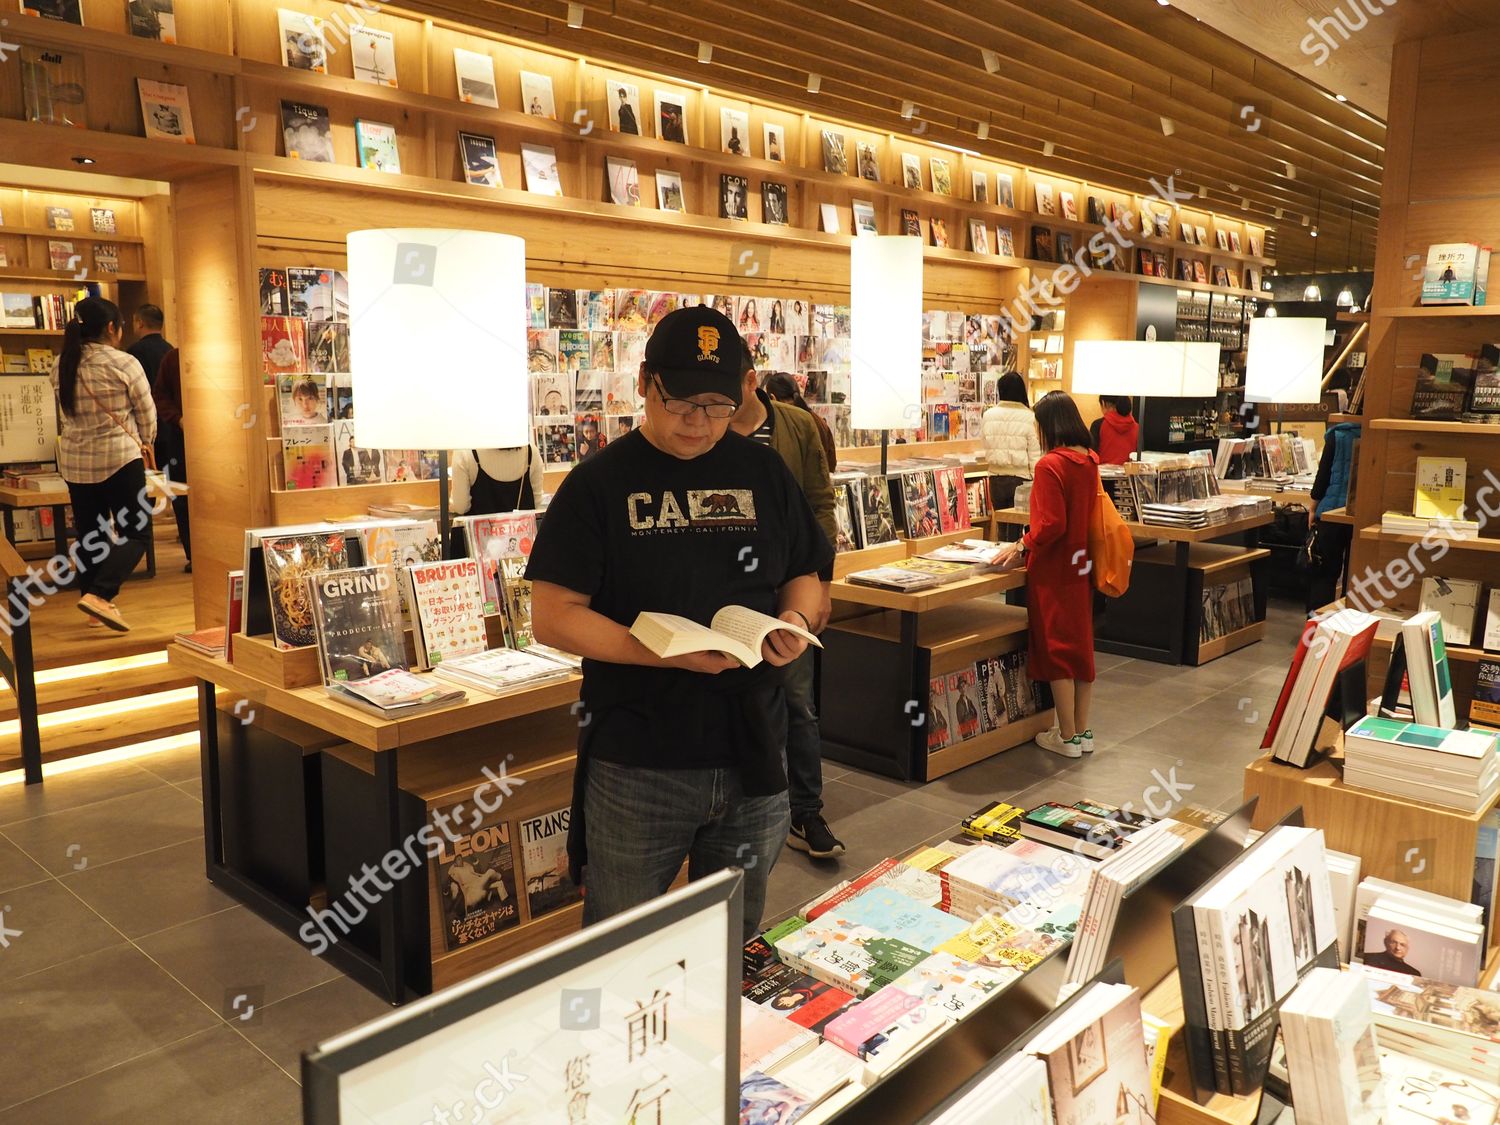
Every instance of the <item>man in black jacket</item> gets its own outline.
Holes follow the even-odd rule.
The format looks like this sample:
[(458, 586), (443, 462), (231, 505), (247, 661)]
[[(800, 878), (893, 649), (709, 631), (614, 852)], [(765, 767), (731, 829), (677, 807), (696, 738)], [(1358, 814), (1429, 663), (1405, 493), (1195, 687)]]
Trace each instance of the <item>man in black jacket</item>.
[(160, 307), (150, 304), (143, 304), (134, 313), (134, 329), (138, 338), (126, 351), (139, 361), (150, 383), (154, 386), (162, 358), (174, 347), (163, 337), (164, 315)]

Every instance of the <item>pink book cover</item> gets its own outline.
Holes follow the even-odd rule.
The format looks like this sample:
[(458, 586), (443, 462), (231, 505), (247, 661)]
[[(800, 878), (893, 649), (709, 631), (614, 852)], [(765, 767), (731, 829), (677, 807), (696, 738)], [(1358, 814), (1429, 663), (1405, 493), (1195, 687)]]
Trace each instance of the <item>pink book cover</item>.
[(868, 998), (854, 1005), (830, 1022), (825, 1029), (824, 1038), (859, 1058), (863, 1057), (862, 1049), (871, 1038), (886, 1031), (908, 1013), (922, 1006), (922, 999), (892, 985), (887, 985)]

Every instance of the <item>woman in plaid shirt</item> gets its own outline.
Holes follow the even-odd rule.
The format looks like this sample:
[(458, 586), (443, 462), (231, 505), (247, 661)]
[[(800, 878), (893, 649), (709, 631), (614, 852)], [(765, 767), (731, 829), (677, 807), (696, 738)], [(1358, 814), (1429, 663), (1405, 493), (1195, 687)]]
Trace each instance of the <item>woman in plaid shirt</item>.
[(91, 296), (79, 302), (65, 330), (63, 349), (51, 376), (60, 408), (59, 471), (68, 484), (78, 541), (71, 554), (78, 569), (79, 610), (121, 632), (130, 628), (112, 602), (123, 582), (143, 556), (152, 527), (142, 448), (151, 446), (158, 424), (149, 384), (139, 361), (119, 349), (124, 334), (119, 307), (107, 300)]

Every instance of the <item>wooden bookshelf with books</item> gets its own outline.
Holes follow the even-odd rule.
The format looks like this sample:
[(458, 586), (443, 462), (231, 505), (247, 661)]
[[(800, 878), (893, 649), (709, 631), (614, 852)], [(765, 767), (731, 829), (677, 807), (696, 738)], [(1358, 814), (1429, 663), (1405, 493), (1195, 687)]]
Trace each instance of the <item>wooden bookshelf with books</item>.
[[(1357, 493), (1350, 510), (1356, 529), (1349, 574), (1362, 603), (1379, 605), (1405, 619), (1421, 608), (1423, 578), (1493, 583), (1500, 542), (1491, 478), (1500, 459), (1500, 413), (1492, 413), (1494, 377), (1487, 372), (1484, 350), (1500, 340), (1489, 320), (1500, 312), (1496, 304), (1430, 304), (1423, 300), (1466, 300), (1444, 294), (1442, 278), (1421, 268), (1403, 268), (1403, 261), (1429, 262), (1433, 248), (1472, 242), (1489, 246), (1500, 233), (1495, 221), (1493, 172), (1498, 159), (1492, 147), (1481, 146), (1464, 168), (1442, 169), (1434, 163), (1439, 135), (1461, 126), (1459, 110), (1448, 94), (1498, 71), (1493, 59), (1466, 36), (1458, 35), (1401, 43), (1394, 52), (1391, 110), (1379, 238)], [(1460, 517), (1468, 523), (1416, 525), (1418, 462), (1423, 457), (1463, 462), (1459, 513), (1443, 507), (1427, 514)], [(1468, 716), (1482, 649), (1459, 643), (1450, 647), (1456, 711), (1461, 726)], [(1391, 646), (1377, 642), (1371, 678), (1379, 684)], [(1467, 98), (1462, 115), (1484, 111), (1498, 96), (1485, 92), (1480, 105)]]

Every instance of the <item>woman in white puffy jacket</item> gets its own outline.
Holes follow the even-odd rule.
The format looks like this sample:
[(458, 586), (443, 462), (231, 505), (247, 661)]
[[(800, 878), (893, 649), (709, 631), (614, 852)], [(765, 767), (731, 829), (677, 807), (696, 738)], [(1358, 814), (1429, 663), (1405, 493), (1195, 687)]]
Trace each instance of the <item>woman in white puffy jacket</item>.
[(993, 505), (997, 510), (1012, 507), (1017, 486), (1032, 480), (1034, 465), (1042, 454), (1034, 416), (1028, 404), (1026, 382), (1020, 374), (1011, 371), (998, 380), (999, 403), (983, 413), (982, 434), (988, 465), (994, 475), (990, 478)]

